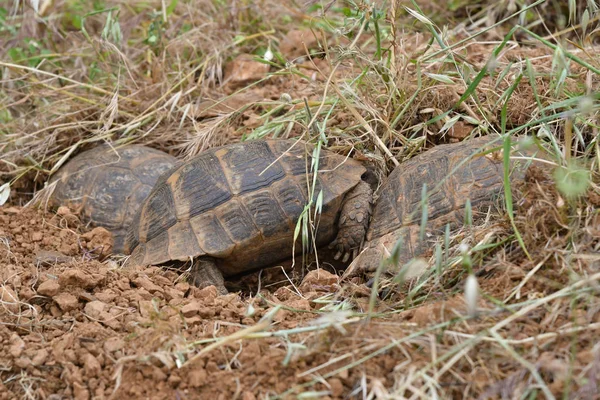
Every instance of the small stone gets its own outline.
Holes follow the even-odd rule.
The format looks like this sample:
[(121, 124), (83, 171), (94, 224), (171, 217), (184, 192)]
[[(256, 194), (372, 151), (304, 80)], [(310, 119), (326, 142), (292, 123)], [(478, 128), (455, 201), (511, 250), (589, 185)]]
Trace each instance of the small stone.
[(52, 297), (62, 311), (68, 311), (76, 309), (78, 306), (78, 301), (76, 297), (72, 294), (64, 292)]
[(332, 285), (337, 285), (339, 278), (337, 275), (328, 272), (322, 269), (317, 269), (309, 272), (305, 277), (300, 285), (300, 289), (302, 292), (309, 291), (315, 286), (324, 288), (334, 286)]
[(12, 357), (16, 358), (20, 357), (22, 353), (25, 348), (25, 343), (18, 334), (14, 333), (11, 334), (10, 340), (9, 353)]
[(63, 286), (72, 286), (84, 288), (89, 289), (94, 288), (99, 282), (92, 275), (88, 274), (81, 270), (73, 269), (63, 272), (59, 277), (59, 283)]
[(214, 317), (216, 313), (215, 309), (211, 307), (203, 307), (199, 309), (199, 315), (200, 317), (205, 319)]
[(97, 301), (91, 301), (86, 304), (84, 309), (84, 313), (93, 319), (98, 320), (102, 320), (103, 315), (108, 305), (101, 301), (95, 300)]
[(101, 366), (97, 359), (92, 354), (88, 353), (82, 357), (82, 359), (84, 366), (84, 370), (87, 376), (96, 377), (100, 375), (101, 370)]
[(193, 326), (201, 324), (204, 319), (202, 317), (198, 316), (194, 316), (194, 317), (185, 318), (185, 323), (189, 326)]
[(187, 292), (189, 290), (190, 286), (190, 284), (186, 282), (178, 282), (174, 287), (174, 288), (183, 293)]
[(162, 293), (163, 293), (163, 289), (159, 286), (155, 284), (149, 279), (145, 277), (139, 277), (132, 281), (137, 287), (141, 287), (147, 290), (148, 292), (153, 293), (157, 292)]
[(215, 299), (219, 294), (217, 288), (212, 285), (207, 287), (203, 288), (196, 292), (194, 297), (207, 301), (211, 301)]
[(467, 137), (471, 134), (475, 127), (475, 126), (466, 123), (462, 121), (456, 121), (452, 127), (446, 132), (449, 137), (451, 143), (455, 143), (461, 141)]
[(58, 307), (54, 304), (53, 303), (50, 307), (50, 313), (53, 317), (58, 318), (60, 318), (62, 315), (63, 314)]
[(318, 49), (318, 42), (313, 32), (309, 29), (304, 30), (290, 30), (279, 44), (279, 49), (282, 55), (291, 61), (299, 57), (305, 56), (308, 48), (309, 54), (312, 49)]
[(247, 391), (245, 391), (242, 396), (242, 400), (256, 400), (256, 399), (255, 395), (251, 392)]
[(303, 298), (298, 299), (285, 302), (285, 305), (289, 307), (294, 310), (300, 310), (307, 311), (311, 310), (311, 306), (309, 301), (308, 300)]
[(105, 303), (110, 303), (114, 301), (117, 297), (117, 294), (112, 291), (111, 289), (108, 289), (102, 292), (96, 293), (95, 292), (95, 297), (99, 300)]
[(188, 383), (191, 387), (196, 388), (198, 388), (202, 386), (206, 383), (208, 375), (205, 369), (201, 368), (194, 368), (188, 375)]
[(194, 316), (199, 313), (202, 307), (202, 305), (197, 301), (191, 301), (191, 302), (185, 305), (181, 308), (182, 314), (186, 317), (190, 317)]
[(152, 376), (154, 379), (154, 380), (158, 382), (165, 381), (167, 380), (168, 376), (163, 372), (161, 368), (155, 367), (154, 367), (152, 372)]
[(112, 253), (113, 248), (114, 244), (114, 238), (112, 234), (106, 229), (102, 227), (97, 227), (81, 236), (87, 243), (86, 246), (88, 250), (93, 251), (98, 251), (102, 254), (108, 254)]
[(43, 236), (41, 232), (37, 231), (31, 234), (31, 240), (35, 242), (38, 242), (42, 240), (43, 238)]
[(212, 361), (208, 361), (206, 364), (205, 370), (210, 374), (212, 374), (220, 372), (219, 366), (218, 365), (215, 361), (211, 360)]
[(49, 354), (47, 350), (42, 348), (36, 353), (31, 362), (35, 367), (43, 365), (46, 361), (48, 357)]
[(166, 300), (181, 299), (183, 299), (184, 293), (180, 291), (170, 287), (165, 287), (165, 294)]
[(51, 297), (56, 296), (60, 291), (61, 287), (59, 283), (54, 279), (50, 279), (40, 284), (36, 292), (40, 295)]
[(334, 398), (340, 398), (343, 396), (344, 392), (344, 388), (343, 384), (340, 379), (336, 378), (331, 378), (328, 382), (330, 386), (331, 393)]
[(89, 400), (90, 396), (89, 390), (82, 384), (78, 382), (74, 382), (73, 385), (74, 400)]
[(25, 369), (31, 366), (31, 361), (29, 358), (25, 357), (20, 357), (14, 361), (14, 364), (21, 369)]
[(21, 299), (25, 300), (29, 300), (38, 294), (29, 286), (24, 286), (26, 287), (21, 286), (19, 293)]
[(299, 299), (289, 300), (284, 303), (286, 306), (291, 308), (290, 310), (284, 309), (280, 309), (274, 317), (274, 320), (278, 322), (282, 322), (297, 311), (294, 310), (302, 310), (306, 311), (311, 310), (310, 302), (306, 299)]
[(13, 313), (17, 313), (19, 310), (19, 301), (17, 295), (14, 290), (6, 285), (2, 285), (0, 288), (0, 316), (4, 312)]
[(138, 301), (138, 307), (140, 315), (145, 318), (150, 318), (154, 311), (154, 306), (152, 301), (150, 300), (142, 300)]
[(178, 375), (172, 374), (171, 374), (168, 379), (168, 381), (171, 385), (172, 387), (176, 387), (180, 384), (182, 379)]
[(225, 83), (232, 88), (245, 85), (252, 82), (262, 79), (269, 71), (270, 65), (255, 60), (255, 56), (248, 54), (241, 54), (230, 62), (225, 68), (224, 77)]
[(291, 291), (289, 287), (285, 286), (277, 289), (273, 294), (273, 296), (277, 299), (281, 301), (285, 301), (298, 295), (295, 292)]

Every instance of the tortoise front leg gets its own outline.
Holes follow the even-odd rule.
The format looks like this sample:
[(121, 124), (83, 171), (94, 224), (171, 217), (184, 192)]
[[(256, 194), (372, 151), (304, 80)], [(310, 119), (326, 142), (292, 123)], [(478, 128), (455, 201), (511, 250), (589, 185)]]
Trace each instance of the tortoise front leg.
[(372, 209), (372, 190), (370, 186), (367, 182), (361, 181), (358, 185), (353, 188), (346, 196), (343, 203), (338, 224), (338, 233), (336, 238), (329, 246), (330, 249), (336, 248), (338, 253), (333, 257), (337, 260), (343, 255), (342, 262), (347, 262), (351, 257), (355, 259), (364, 241), (366, 234)]
[(223, 295), (228, 294), (228, 292), (224, 285), (224, 278), (213, 259), (206, 257), (200, 257), (194, 261), (193, 265), (190, 272), (190, 278), (192, 283), (200, 289), (213, 285), (217, 288), (219, 294)]

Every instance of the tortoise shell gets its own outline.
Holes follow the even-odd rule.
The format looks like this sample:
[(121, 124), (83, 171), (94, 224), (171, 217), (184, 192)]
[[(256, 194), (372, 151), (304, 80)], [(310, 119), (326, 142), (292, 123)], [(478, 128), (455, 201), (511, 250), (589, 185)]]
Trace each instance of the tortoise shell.
[(176, 158), (158, 150), (139, 145), (132, 145), (116, 149), (104, 145), (99, 147), (80, 153), (61, 168), (52, 180), (56, 185), (49, 201), (51, 207), (67, 206), (78, 211), (83, 221), (91, 225), (103, 227), (111, 231), (114, 237), (113, 252), (122, 253), (125, 237), (134, 215), (160, 176), (176, 164)]
[[(192, 257), (207, 256), (217, 259), (219, 268), (225, 277), (266, 266), (290, 257), (296, 224), (308, 201), (308, 185), (312, 184), (312, 177), (309, 173), (312, 160), (313, 146), (290, 140), (256, 140), (219, 147), (205, 151), (176, 169), (157, 184), (135, 217), (126, 241), (126, 250), (131, 252), (129, 263), (135, 265), (161, 264), (173, 260), (185, 261)], [(345, 194), (358, 184), (366, 170), (359, 162), (322, 149), (318, 161), (315, 197), (322, 190), (322, 211), (319, 217), (317, 235), (317, 247), (332, 240), (337, 230), (337, 219)]]
[[(504, 193), (503, 163), (501, 153), (483, 154), (486, 150), (503, 145), (501, 139), (488, 136), (453, 144), (439, 145), (403, 163), (390, 174), (382, 187), (373, 212), (373, 217), (367, 233), (367, 247), (373, 249), (381, 245), (391, 250), (398, 240), (402, 240), (399, 257), (402, 263), (423, 254), (432, 245), (428, 242), (427, 237), (435, 239), (441, 235), (447, 223), (456, 226), (464, 222), (466, 200), (470, 201), (474, 218), (487, 206), (493, 205)], [(427, 219), (425, 240), (420, 240), (422, 191), (423, 184), (427, 184)], [(523, 169), (513, 168), (511, 179), (524, 176)], [(369, 270), (379, 265), (379, 258), (374, 265), (360, 268)]]

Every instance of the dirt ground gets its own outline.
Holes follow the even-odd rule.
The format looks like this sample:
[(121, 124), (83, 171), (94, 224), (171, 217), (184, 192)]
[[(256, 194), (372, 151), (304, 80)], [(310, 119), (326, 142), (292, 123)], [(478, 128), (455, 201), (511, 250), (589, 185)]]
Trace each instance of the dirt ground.
[[(10, 207), (0, 209), (2, 248), (2, 299), (1, 354), (4, 371), (12, 371), (12, 377), (4, 380), (0, 398), (5, 399), (27, 396), (46, 398), (157, 398), (262, 398), (266, 394), (279, 394), (314, 379), (313, 369), (323, 375), (358, 357), (352, 354), (333, 361), (328, 351), (360, 350), (363, 340), (377, 340), (391, 334), (392, 326), (378, 326), (346, 321), (342, 311), (339, 323), (314, 335), (293, 332), (296, 328), (315, 328), (315, 312), (331, 301), (325, 298), (340, 291), (339, 277), (324, 270), (313, 270), (298, 287), (285, 286), (272, 293), (264, 292), (261, 297), (241, 296), (235, 293), (219, 297), (214, 286), (200, 290), (182, 281), (178, 273), (154, 267), (131, 271), (119, 269), (114, 261), (102, 263), (95, 259), (111, 241), (100, 231), (95, 235), (79, 233), (77, 217), (71, 214), (55, 215), (29, 209)], [(399, 367), (400, 350), (392, 348), (354, 370), (342, 371), (314, 386), (326, 398), (341, 398), (353, 391), (360, 393), (361, 381), (368, 377), (384, 384), (393, 378), (394, 370)], [(239, 332), (240, 328), (253, 327), (277, 307), (281, 309), (271, 316), (277, 336), (231, 341), (203, 354), (191, 356), (194, 346)], [(356, 304), (364, 306), (369, 290), (363, 286), (352, 289)], [(409, 326), (412, 318), (402, 319)]]
[[(436, 387), (438, 391), (453, 398), (502, 397), (527, 385), (535, 376), (517, 361), (506, 357), (506, 349), (480, 330), (482, 325), (493, 327), (507, 341), (507, 345), (530, 359), (555, 394), (563, 393), (566, 379), (572, 379), (572, 398), (597, 399), (600, 374), (600, 349), (597, 343), (597, 331), (600, 326), (600, 303), (574, 306), (578, 299), (533, 307), (526, 313), (499, 309), (489, 300), (505, 295), (521, 281), (532, 265), (507, 263), (508, 254), (497, 254), (480, 269), (480, 287), (490, 298), (479, 301), (483, 314), (477, 319), (464, 319), (466, 310), (464, 298), (450, 290), (436, 294), (420, 304), (418, 299), (407, 299), (408, 286), (385, 301), (377, 301), (373, 320), (359, 316), (369, 308), (370, 289), (358, 281), (340, 282), (340, 277), (323, 269), (310, 271), (298, 286), (287, 284), (274, 291), (240, 292), (218, 297), (214, 286), (200, 290), (186, 283), (177, 272), (154, 267), (131, 270), (119, 268), (120, 259), (97, 260), (112, 243), (105, 230), (83, 228), (77, 217), (64, 208), (53, 214), (33, 209), (7, 206), (0, 208), (1, 317), (0, 334), (2, 368), (0, 398), (85, 399), (97, 398), (198, 399), (322, 398), (327, 399), (364, 398), (371, 396), (384, 399), (391, 389), (402, 390), (405, 396), (419, 390), (411, 386), (402, 388), (406, 380)], [(569, 282), (549, 265), (519, 290), (521, 295), (533, 301), (545, 294), (548, 279)], [(589, 233), (592, 241), (599, 237), (596, 230)], [(431, 376), (415, 377), (426, 370)]]

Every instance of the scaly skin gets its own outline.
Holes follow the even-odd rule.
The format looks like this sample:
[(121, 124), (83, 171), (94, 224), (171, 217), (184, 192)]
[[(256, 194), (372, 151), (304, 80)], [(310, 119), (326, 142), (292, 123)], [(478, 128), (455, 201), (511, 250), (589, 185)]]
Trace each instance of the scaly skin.
[(365, 239), (366, 234), (372, 210), (373, 193), (371, 187), (367, 182), (361, 181), (347, 194), (342, 207), (338, 224), (338, 233), (336, 238), (329, 246), (330, 249), (338, 249), (334, 258), (337, 260), (343, 255), (342, 262), (346, 262), (350, 259), (356, 257)]

